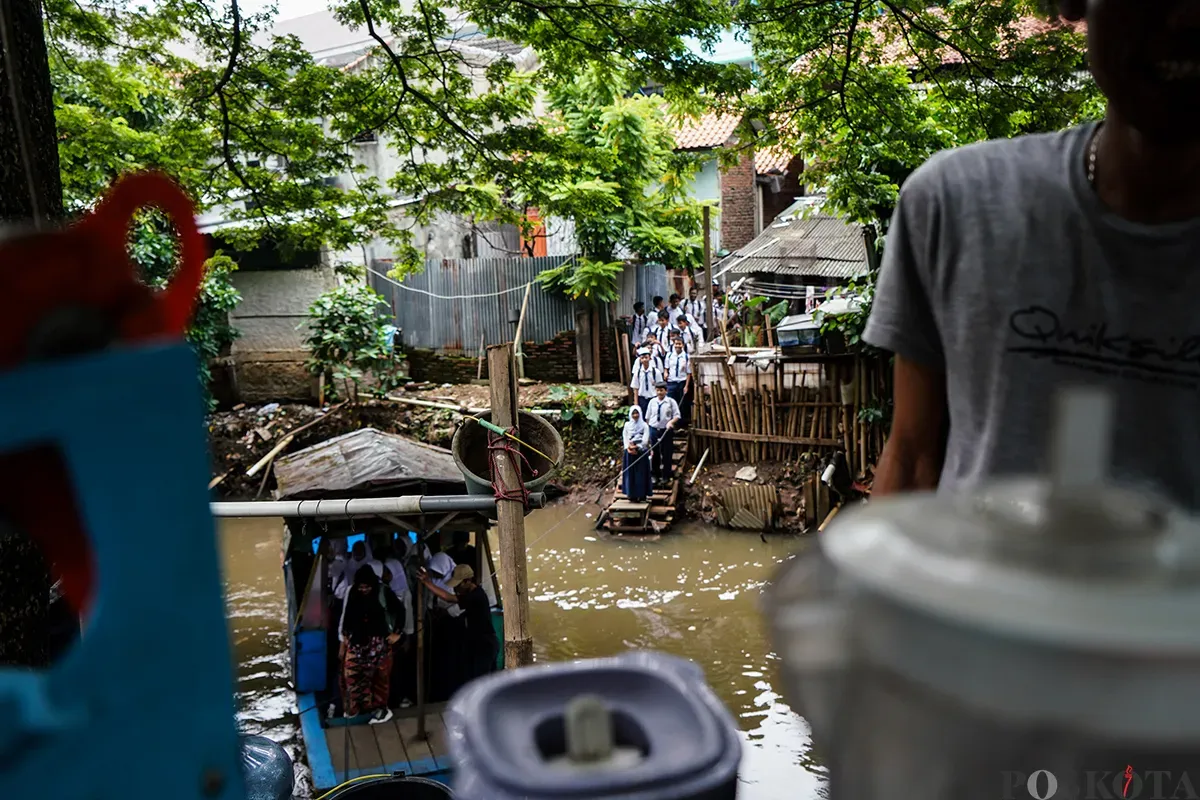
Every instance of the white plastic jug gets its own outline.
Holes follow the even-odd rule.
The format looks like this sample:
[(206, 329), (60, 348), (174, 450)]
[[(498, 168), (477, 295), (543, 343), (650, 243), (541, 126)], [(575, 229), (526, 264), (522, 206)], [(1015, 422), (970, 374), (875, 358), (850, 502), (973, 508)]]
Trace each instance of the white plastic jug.
[(1107, 408), (1104, 398), (1086, 391), (1064, 397), (1050, 477), (1005, 481), (964, 496), (913, 495), (872, 501), (856, 512), (840, 515), (811, 550), (786, 564), (767, 597), (776, 650), (782, 656), (789, 700), (809, 720), (830, 771), (830, 800), (996, 800), (1000, 798), (1103, 797), (1151, 798), (1156, 779), (1168, 797), (1182, 779), (1200, 789), (1200, 575), (1200, 529), (1195, 518), (1157, 497), (1111, 485), (1105, 480)]

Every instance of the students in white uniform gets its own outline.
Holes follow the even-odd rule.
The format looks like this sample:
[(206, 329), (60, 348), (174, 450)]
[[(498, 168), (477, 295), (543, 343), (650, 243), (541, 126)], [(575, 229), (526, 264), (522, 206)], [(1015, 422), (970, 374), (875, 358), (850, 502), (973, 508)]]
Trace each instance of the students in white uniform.
[(328, 546), (330, 555), (328, 574), (329, 574), (329, 584), (332, 589), (336, 589), (340, 584), (345, 572), (347, 560), (346, 540), (338, 538), (329, 540)]
[(704, 343), (704, 339), (699, 327), (693, 324), (691, 319), (686, 315), (681, 315), (677, 323), (680, 332), (680, 336), (685, 346), (686, 351), (692, 356), (696, 355), (700, 346)]
[(693, 284), (689, 289), (688, 294), (688, 298), (682, 301), (681, 304), (685, 314), (691, 319), (696, 327), (702, 328), (706, 327), (706, 308), (703, 297), (698, 296), (697, 287)]
[(668, 395), (672, 398), (682, 407), (683, 398), (692, 374), (691, 357), (684, 347), (683, 339), (676, 339), (675, 346), (667, 358), (666, 367), (666, 379)]
[(403, 604), (407, 614), (405, 627), (403, 633), (410, 636), (414, 631), (414, 618), (412, 612), (412, 593), (409, 587), (405, 568), (403, 562), (390, 553), (382, 562), (388, 580), (388, 584), (397, 597)]
[(679, 316), (684, 313), (684, 309), (680, 305), (680, 296), (675, 293), (671, 293), (669, 300), (669, 304), (667, 308), (669, 323), (672, 327), (676, 327), (676, 322)]
[[(456, 565), (452, 557), (445, 553), (440, 552), (433, 555), (426, 563), (426, 570), (433, 584), (446, 591), (453, 592), (448, 582)], [(457, 617), (462, 613), (462, 609), (455, 603), (449, 603), (430, 592), (429, 602), (431, 607), (438, 607), (447, 611), (451, 617)]]
[(643, 348), (638, 351), (639, 359), (633, 370), (630, 387), (634, 392), (636, 400), (644, 418), (645, 410), (649, 402), (655, 395), (654, 385), (660, 378), (661, 373), (652, 359), (651, 351), (647, 348)]
[(337, 598), (344, 601), (353, 583), (354, 576), (360, 567), (366, 565), (371, 566), (377, 576), (382, 575), (382, 564), (372, 558), (369, 544), (364, 540), (357, 541), (353, 546), (350, 557), (346, 562), (338, 585), (333, 588), (334, 594)]
[(661, 367), (668, 353), (667, 342), (659, 341), (655, 329), (647, 332), (642, 346), (650, 350), (652, 358)]
[(659, 343), (666, 347), (669, 341), (669, 335), (672, 330), (677, 330), (670, 324), (669, 317), (669, 313), (664, 310), (659, 313), (656, 323), (656, 326), (652, 329)]
[(691, 373), (691, 356), (684, 347), (682, 338), (676, 338), (671, 354), (667, 356), (667, 392), (679, 406), (679, 426), (691, 425), (691, 395), (695, 388)]
[(641, 345), (645, 338), (646, 333), (650, 331), (653, 324), (653, 320), (651, 316), (645, 312), (645, 304), (641, 300), (634, 303), (634, 313), (631, 318), (631, 327), (630, 331), (631, 343), (635, 346)]
[(667, 383), (661, 380), (656, 387), (656, 397), (648, 403), (645, 419), (651, 428), (651, 445), (653, 449), (652, 464), (652, 476), (658, 485), (669, 483), (672, 476), (672, 462), (674, 429), (680, 419), (679, 405), (667, 393)]

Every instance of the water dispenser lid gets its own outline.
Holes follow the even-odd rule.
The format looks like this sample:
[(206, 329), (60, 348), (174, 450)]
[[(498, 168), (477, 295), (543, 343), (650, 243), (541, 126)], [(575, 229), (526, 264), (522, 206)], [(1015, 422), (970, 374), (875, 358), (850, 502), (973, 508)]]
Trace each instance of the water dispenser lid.
[[(618, 657), (532, 667), (501, 673), (471, 683), (455, 697), (447, 714), (448, 731), (456, 768), (456, 789), (465, 796), (568, 800), (574, 797), (655, 798), (675, 791), (670, 796), (704, 797), (735, 781), (742, 746), (732, 719), (705, 682), (701, 669), (691, 662), (653, 652), (633, 652)], [(565, 715), (569, 703), (584, 694), (610, 710), (618, 750), (640, 749), (642, 757), (614, 759), (608, 768), (567, 769), (563, 767)]]
[(1109, 486), (1063, 488), (1043, 479), (1019, 479), (995, 484), (981, 492), (956, 496), (912, 495), (873, 501), (855, 513), (841, 515), (822, 536), (823, 550), (846, 578), (877, 595), (936, 616), (1052, 645), (1183, 655), (1200, 654), (1200, 531), (1196, 518), (1150, 494)]

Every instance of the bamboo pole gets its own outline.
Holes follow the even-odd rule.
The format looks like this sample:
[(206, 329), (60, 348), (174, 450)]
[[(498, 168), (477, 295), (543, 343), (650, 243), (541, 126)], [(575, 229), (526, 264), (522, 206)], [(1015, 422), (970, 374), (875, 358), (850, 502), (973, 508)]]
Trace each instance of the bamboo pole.
[(481, 337), (477, 368), (477, 380), (482, 380), (483, 365), (486, 354), (485, 334), (481, 332)]
[(592, 310), (592, 336), (591, 341), (592, 349), (593, 371), (593, 386), (602, 383), (601, 355), (600, 338), (600, 312), (598, 306), (594, 306)]
[[(426, 689), (425, 650), (425, 585), (419, 581), (417, 587), (415, 633), (417, 640), (416, 651), (416, 675), (417, 689), (418, 739), (424, 739), (426, 735), (424, 728), (425, 718), (425, 708), (427, 693)], [(418, 544), (419, 553), (423, 552), (423, 539)], [(418, 565), (422, 564), (424, 558), (418, 554)]]
[(247, 470), (246, 477), (252, 477), (273, 461), (275, 457), (287, 447), (298, 434), (329, 418), (350, 402), (346, 400), (331, 408), (328, 412), (317, 418), (288, 432), (273, 449)]
[(705, 449), (705, 450), (691, 476), (688, 482), (689, 487), (694, 484), (710, 453), (710, 449)]
[(703, 231), (703, 259), (707, 286), (701, 296), (705, 298), (708, 336), (715, 334), (716, 329), (714, 319), (714, 299), (712, 289), (714, 282), (712, 272), (711, 229), (711, 208), (706, 205), (702, 208)]
[(480, 535), (483, 553), (489, 573), (490, 573), (494, 591), (494, 594), (503, 609), (502, 601), (501, 588), (489, 537), (485, 530)]
[(628, 333), (622, 333), (619, 338), (618, 358), (621, 369), (621, 380), (627, 386), (632, 379), (631, 350), (630, 340)]
[(868, 457), (867, 444), (867, 430), (861, 418), (861, 413), (864, 403), (865, 380), (863, 360), (860, 355), (855, 355), (856, 379), (856, 400), (854, 412), (854, 420), (857, 436), (857, 443), (859, 458), (858, 472), (863, 473), (866, 469)]
[[(500, 539), (502, 580), (501, 585), (504, 609), (505, 655), (505, 668), (516, 668), (533, 663), (532, 638), (529, 629), (529, 616), (524, 518), (525, 510), (520, 500), (497, 499), (497, 523)], [(509, 343), (488, 348), (488, 357), (493, 423), (506, 430), (511, 429), (520, 437), (516, 400), (517, 388), (513, 368), (513, 346)], [(494, 479), (509, 493), (520, 489), (522, 478), (519, 469), (502, 451), (491, 454)]]
[(522, 350), (522, 343), (523, 325), (532, 287), (532, 280), (526, 286), (526, 290), (524, 296), (513, 341), (517, 368), (517, 373), (520, 378), (525, 378), (524, 363), (524, 356)]

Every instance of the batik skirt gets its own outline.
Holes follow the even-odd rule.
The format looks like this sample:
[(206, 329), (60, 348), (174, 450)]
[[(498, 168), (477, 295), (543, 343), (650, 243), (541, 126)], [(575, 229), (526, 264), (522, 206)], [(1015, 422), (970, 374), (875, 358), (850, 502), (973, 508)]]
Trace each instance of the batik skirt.
[(384, 637), (373, 637), (364, 643), (348, 645), (341, 671), (341, 688), (344, 712), (348, 718), (388, 707), (393, 650)]

